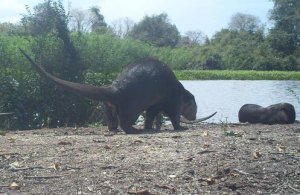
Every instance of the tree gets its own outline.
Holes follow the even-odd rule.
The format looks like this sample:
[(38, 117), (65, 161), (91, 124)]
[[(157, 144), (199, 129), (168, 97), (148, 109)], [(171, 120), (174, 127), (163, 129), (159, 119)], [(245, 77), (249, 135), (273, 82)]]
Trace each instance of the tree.
[(228, 24), (230, 30), (243, 31), (253, 33), (262, 28), (261, 24), (260, 26), (260, 22), (259, 18), (250, 14), (236, 13), (238, 14), (233, 15), (229, 24), (229, 26)]
[(161, 47), (169, 46), (174, 47), (178, 42), (180, 37), (179, 32), (176, 26), (170, 23), (167, 14), (162, 13), (164, 14), (149, 16), (145, 16), (140, 22), (135, 25), (134, 26), (132, 30), (129, 34), (130, 37), (143, 41), (156, 46)]
[(41, 3), (37, 5), (33, 8), (34, 13), (31, 12), (30, 7), (26, 6), (27, 12), (27, 16), (25, 13), (23, 16), (21, 20), (22, 24), (26, 27), (27, 31), (30, 35), (35, 36), (47, 34), (51, 32), (54, 33), (61, 34), (65, 34), (61, 31), (68, 31), (68, 16), (64, 9), (63, 5), (62, 5), (61, 1), (49, 0), (47, 0), (43, 3)]
[[(83, 74), (84, 66), (82, 66), (80, 57), (72, 41), (68, 27), (69, 16), (65, 11), (63, 6), (60, 0), (48, 0), (34, 7), (33, 12), (28, 9), (28, 14), (23, 16), (22, 23), (27, 30), (28, 34), (32, 36), (31, 47), (36, 59), (35, 60), (44, 65), (49, 72), (53, 73), (63, 79), (78, 82), (83, 82)], [(41, 104), (43, 107), (36, 110), (34, 114), (37, 114), (44, 122), (51, 118), (51, 122), (50, 126), (57, 126), (57, 121), (59, 121), (63, 124), (83, 123), (86, 106), (86, 101), (76, 95), (63, 92), (51, 83), (42, 81), (37, 88), (41, 89), (40, 96), (41, 100), (45, 102)]]
[(73, 32), (74, 31), (75, 31), (79, 33), (93, 32), (98, 33), (106, 33), (109, 29), (104, 19), (104, 16), (100, 13), (100, 9), (99, 8), (94, 6), (87, 10), (73, 9), (70, 14), (70, 26)]
[(300, 44), (300, 0), (271, 0), (274, 2), (274, 6), (272, 10), (271, 9), (270, 19), (274, 21), (274, 26), (270, 32), (270, 39), (272, 47), (286, 56), (294, 53)]
[(203, 69), (212, 70), (221, 69), (222, 65), (222, 59), (220, 55), (216, 54), (211, 54), (213, 55), (208, 56), (204, 64), (203, 65)]
[(89, 31), (90, 29), (91, 24), (89, 11), (85, 10), (73, 9), (70, 14), (71, 18), (70, 19), (70, 27), (72, 31), (75, 31), (79, 33), (84, 33)]
[(129, 33), (132, 29), (134, 25), (134, 21), (133, 21), (130, 19), (126, 17), (127, 18), (124, 18), (117, 20), (112, 23), (111, 28), (114, 34), (119, 37), (122, 38), (126, 37), (130, 34)]
[(0, 23), (0, 34), (5, 35), (23, 35), (24, 33), (24, 28), (19, 24), (17, 24), (6, 22), (2, 23)]
[(203, 45), (208, 39), (208, 37), (204, 35), (201, 31), (189, 31), (185, 33), (185, 36), (181, 37), (181, 38), (178, 45), (181, 46), (192, 46)]
[[(25, 28), (29, 34), (35, 37), (41, 37), (41, 41), (46, 40), (46, 37), (51, 34), (59, 38), (63, 42), (64, 58), (67, 63), (61, 63), (65, 65), (64, 71), (68, 70), (63, 74), (65, 79), (73, 80), (82, 74), (83, 68), (79, 63), (79, 55), (74, 45), (73, 45), (68, 27), (69, 17), (65, 11), (61, 1), (48, 0), (43, 3), (39, 4), (34, 7), (34, 13), (27, 9), (29, 15), (24, 15), (22, 19), (22, 23)], [(37, 48), (37, 50), (41, 50), (43, 48)]]
[[(286, 70), (286, 65), (283, 59), (278, 58), (278, 53), (276, 52), (270, 47), (263, 34), (259, 30), (255, 34), (244, 31), (233, 31), (228, 29), (224, 29), (214, 35), (208, 47), (211, 52), (207, 52), (207, 56), (213, 56), (213, 58), (208, 58), (208, 61), (206, 61), (206, 65), (214, 65), (215, 62), (219, 62), (216, 64), (220, 64), (223, 66), (218, 66), (224, 69), (228, 69), (259, 70)], [(216, 53), (220, 56), (215, 56)]]
[(91, 31), (94, 32), (102, 33), (107, 32), (107, 25), (104, 19), (104, 16), (100, 13), (100, 9), (98, 7), (94, 6), (95, 7), (91, 7), (89, 11), (91, 12)]

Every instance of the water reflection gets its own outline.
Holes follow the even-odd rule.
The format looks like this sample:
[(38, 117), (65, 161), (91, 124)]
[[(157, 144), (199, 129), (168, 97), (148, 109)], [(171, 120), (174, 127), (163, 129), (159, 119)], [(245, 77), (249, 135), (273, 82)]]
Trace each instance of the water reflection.
[[(300, 81), (252, 81), (230, 80), (215, 80), (211, 81), (181, 81), (185, 88), (195, 95), (195, 97), (198, 107), (197, 117), (199, 118), (210, 114), (216, 111), (218, 112), (216, 116), (209, 120), (209, 122), (225, 122), (226, 120), (229, 122), (238, 122), (238, 111), (242, 105), (247, 103), (258, 104), (262, 106), (267, 106), (273, 104), (284, 102), (290, 103), (294, 105), (296, 110), (296, 119), (300, 120), (300, 104), (298, 101), (297, 97), (300, 98)], [(292, 93), (290, 89), (294, 90)]]

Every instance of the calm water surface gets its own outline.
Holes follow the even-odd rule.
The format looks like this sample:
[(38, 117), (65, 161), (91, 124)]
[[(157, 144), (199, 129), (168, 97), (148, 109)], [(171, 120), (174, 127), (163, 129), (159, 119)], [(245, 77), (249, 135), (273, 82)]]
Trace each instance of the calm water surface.
[[(199, 118), (210, 114), (216, 111), (219, 112), (211, 119), (207, 121), (218, 123), (227, 121), (228, 122), (238, 122), (238, 112), (241, 106), (248, 103), (257, 104), (263, 106), (284, 102), (293, 104), (296, 110), (296, 120), (300, 120), (300, 104), (297, 98), (298, 97), (300, 102), (300, 81), (252, 81), (230, 80), (212, 80), (208, 81), (181, 81), (185, 88), (194, 94), (198, 108), (197, 117)], [(288, 89), (291, 89), (295, 92), (293, 93)]]

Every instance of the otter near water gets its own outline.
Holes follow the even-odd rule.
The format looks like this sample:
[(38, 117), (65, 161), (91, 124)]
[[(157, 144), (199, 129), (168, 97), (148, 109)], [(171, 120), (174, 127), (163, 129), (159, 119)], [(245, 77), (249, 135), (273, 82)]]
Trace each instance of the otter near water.
[(238, 117), (240, 122), (259, 123), (272, 125), (273, 124), (291, 124), (295, 122), (296, 114), (295, 109), (293, 105), (289, 103), (277, 103), (279, 104), (275, 104), (265, 107), (263, 107), (259, 105), (253, 104), (246, 104), (241, 107), (238, 113)]
[(110, 86), (95, 86), (84, 84), (75, 83), (60, 79), (46, 72), (42, 66), (37, 64), (21, 49), (20, 49), (23, 54), (36, 69), (41, 76), (53, 82), (62, 88), (97, 101), (103, 101), (105, 106), (105, 115), (109, 130), (116, 130), (119, 124), (124, 131), (129, 134), (138, 133), (142, 131), (137, 129), (132, 126), (132, 125), (143, 111), (146, 111), (145, 129), (152, 129), (154, 118), (158, 113), (162, 112), (169, 117), (175, 130), (181, 129), (180, 122), (180, 117), (181, 115), (188, 120), (195, 120), (196, 118), (197, 107), (194, 96), (187, 90), (183, 86), (177, 79), (171, 69), (166, 65), (158, 60), (151, 58), (146, 58), (139, 61), (128, 66)]

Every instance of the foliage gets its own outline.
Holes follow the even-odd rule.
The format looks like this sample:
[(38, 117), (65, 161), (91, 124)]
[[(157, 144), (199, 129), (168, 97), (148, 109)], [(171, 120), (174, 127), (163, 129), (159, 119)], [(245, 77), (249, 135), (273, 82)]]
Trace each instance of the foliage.
[(91, 31), (93, 32), (102, 33), (107, 31), (107, 25), (104, 19), (104, 16), (100, 13), (100, 9), (99, 8), (94, 6), (90, 8), (90, 11), (92, 15), (91, 22), (92, 23), (91, 26)]
[(25, 14), (23, 15), (22, 22), (23, 26), (25, 26), (29, 34), (33, 36), (42, 35), (44, 35), (50, 33), (60, 34), (60, 36), (64, 35), (67, 36), (68, 30), (67, 26), (68, 22), (68, 16), (65, 11), (61, 1), (47, 0), (42, 3), (39, 4), (34, 7), (34, 12), (32, 13), (28, 6), (27, 9), (27, 15)]
[(110, 29), (111, 29), (113, 34), (120, 38), (124, 38), (128, 37), (130, 30), (131, 32), (134, 25), (135, 24), (133, 20), (132, 20), (127, 17), (125, 18), (123, 18), (113, 21), (111, 25), (110, 24)]
[(286, 59), (280, 58), (279, 54), (271, 48), (266, 39), (261, 31), (258, 31), (254, 33), (244, 32), (246, 31), (239, 32), (227, 30), (222, 30), (216, 34), (209, 45), (208, 49), (213, 51), (212, 53), (220, 55), (219, 66), (223, 69), (230, 69), (237, 70), (235, 69), (250, 70), (294, 70), (293, 65), (289, 63)]
[(201, 31), (189, 31), (185, 33), (185, 36), (182, 36), (179, 41), (177, 45), (179, 47), (191, 47), (199, 45), (204, 45), (205, 43), (208, 39), (208, 37), (204, 35)]
[(94, 6), (87, 10), (75, 9), (71, 10), (69, 20), (69, 24), (71, 31), (76, 32), (79, 34), (84, 33), (92, 32), (101, 34), (109, 32), (110, 30), (107, 25), (105, 21), (104, 17), (100, 12), (100, 8)]
[(253, 33), (259, 30), (260, 30), (261, 26), (260, 25), (260, 19), (255, 16), (248, 14), (240, 13), (238, 13), (233, 16), (232, 16), (231, 20), (229, 24), (229, 29), (233, 30), (234, 31), (245, 31), (251, 33)]
[(7, 36), (14, 35), (23, 35), (25, 33), (24, 30), (23, 26), (19, 24), (10, 23), (8, 22), (3, 22), (5, 23), (0, 23), (0, 34), (3, 35), (9, 35)]
[(162, 47), (169, 46), (173, 47), (178, 43), (179, 39), (179, 32), (177, 29), (177, 27), (169, 22), (167, 14), (158, 14), (160, 15), (146, 16), (138, 24), (134, 25), (132, 30), (129, 34), (129, 36), (135, 39), (143, 41), (147, 43), (152, 44), (155, 46)]
[[(69, 80), (64, 63), (68, 63), (65, 59), (63, 44), (60, 38), (50, 35), (42, 37), (28, 37), (0, 36), (1, 45), (0, 50), (1, 57), (0, 60), (0, 112), (14, 112), (17, 117), (13, 128), (18, 128), (25, 129), (46, 126), (52, 127), (68, 125), (83, 125), (90, 117), (88, 113), (92, 113), (95, 103), (62, 90), (51, 83), (47, 82), (42, 78), (37, 75), (36, 71), (31, 68), (29, 64), (19, 52), (18, 48), (22, 48), (30, 54), (34, 59), (45, 67), (48, 71), (57, 76)], [(75, 33), (72, 37), (73, 42), (77, 46), (76, 50), (81, 54), (81, 63), (84, 63), (88, 69), (82, 82), (98, 85), (108, 84), (112, 81), (125, 65), (131, 63), (139, 58), (150, 55), (152, 48), (137, 41), (119, 39), (108, 34), (101, 35), (97, 34), (86, 36), (79, 36)]]
[[(89, 71), (96, 72), (100, 72), (104, 74), (109, 74), (115, 72), (120, 72), (123, 67), (139, 59), (150, 55), (152, 48), (151, 46), (143, 44), (141, 42), (129, 39), (120, 39), (110, 34), (97, 34), (93, 33), (87, 35), (81, 36), (77, 41), (78, 46), (77, 48), (81, 55), (81, 59), (83, 64), (85, 64)], [(73, 37), (76, 39), (76, 36)]]
[(79, 76), (80, 76), (84, 68), (79, 63), (79, 55), (76, 50), (72, 42), (70, 34), (68, 27), (68, 16), (65, 11), (61, 1), (48, 0), (43, 3), (39, 4), (34, 7), (34, 14), (28, 8), (28, 14), (23, 16), (22, 21), (23, 24), (26, 28), (29, 34), (36, 37), (37, 42), (36, 47), (34, 52), (39, 54), (41, 50), (46, 49), (45, 47), (39, 45), (42, 43), (48, 44), (44, 42), (49, 37), (58, 38), (57, 42), (62, 41), (61, 46), (62, 52), (65, 56), (61, 59), (66, 59), (61, 63), (65, 65), (64, 69), (66, 77), (62, 78), (73, 80), (76, 76), (78, 78), (74, 80), (80, 80)]
[(300, 7), (300, 0), (273, 0), (274, 4), (274, 7), (271, 11), (270, 19), (274, 21), (274, 26), (270, 34), (270, 38), (272, 47), (277, 50), (281, 52), (285, 55), (290, 55), (294, 53), (299, 47), (300, 43), (300, 11), (299, 13)]
[(280, 58), (279, 54), (271, 48), (262, 32), (258, 31), (254, 33), (250, 33), (245, 31), (238, 32), (225, 29), (216, 34), (207, 44), (190, 47), (169, 48), (171, 47), (158, 48), (153, 55), (168, 64), (173, 68), (178, 70), (191, 69), (227, 69), (234, 70), (238, 69), (249, 70), (297, 70), (296, 63), (294, 58), (286, 59), (288, 58)]
[(18, 47), (21, 47), (25, 49), (29, 47), (28, 41), (19, 37), (9, 37), (0, 35), (0, 40), (1, 44), (0, 49), (0, 92), (0, 112), (14, 112), (14, 114), (17, 118), (18, 122), (13, 124), (12, 128), (29, 128), (28, 124), (30, 123), (32, 127), (35, 123), (35, 117), (31, 114), (33, 110), (36, 110), (40, 103), (39, 98), (35, 97), (35, 93), (39, 93), (38, 81), (35, 75), (28, 73), (28, 66), (25, 66), (24, 61), (21, 56), (18, 52)]
[[(16, 113), (18, 120), (17, 126), (21, 128), (32, 128), (41, 126), (47, 122), (51, 127), (56, 126), (60, 126), (66, 124), (82, 123), (85, 119), (86, 106), (87, 102), (74, 95), (64, 93), (51, 83), (41, 80), (37, 77), (35, 72), (28, 70), (19, 73), (19, 75), (15, 75), (15, 71), (22, 70), (24, 65), (28, 63), (20, 54), (16, 47), (14, 52), (20, 55), (15, 59), (23, 60), (23, 62), (13, 64), (9, 61), (7, 71), (12, 73), (7, 73), (3, 79), (3, 83), (11, 76), (21, 86), (14, 91), (10, 91), (5, 95), (14, 102), (10, 104), (3, 104), (3, 110), (8, 110)], [(24, 38), (28, 43), (29, 48), (27, 50), (23, 45), (15, 44), (24, 49), (38, 62), (44, 65), (48, 71), (64, 79), (79, 82), (83, 79), (82, 74), (83, 68), (80, 64), (80, 58), (72, 42), (68, 28), (68, 18), (60, 1), (53, 1), (49, 0), (36, 6), (33, 13), (28, 10), (28, 15), (24, 15), (22, 21), (29, 35)]]

